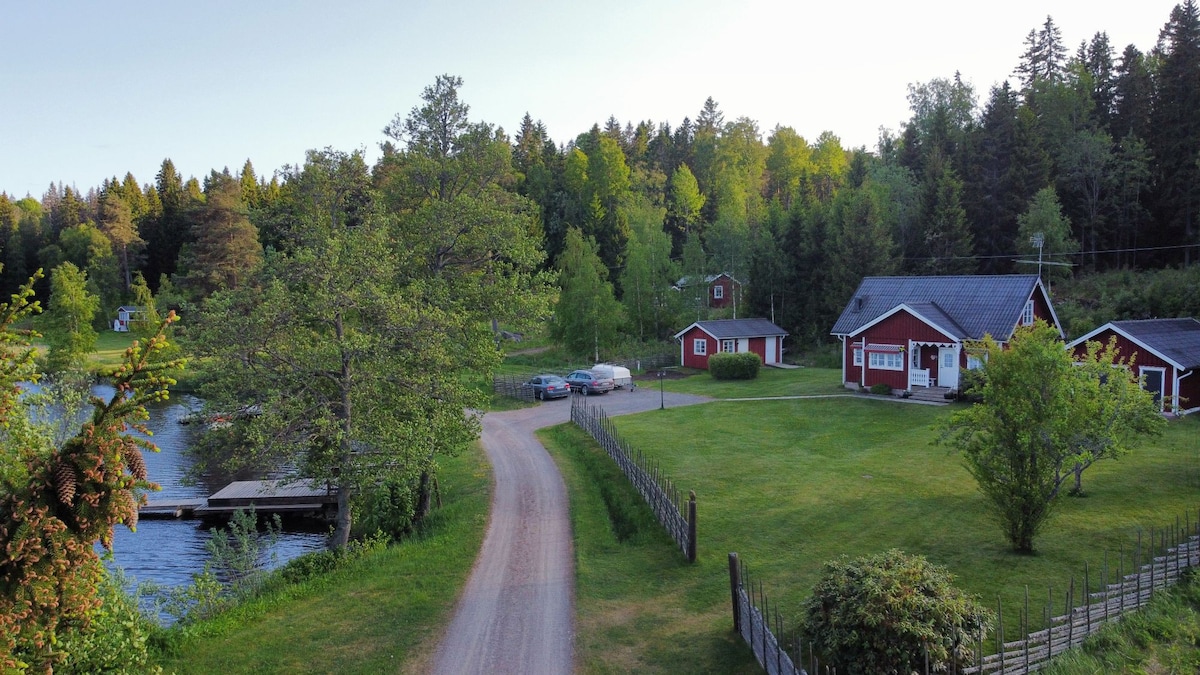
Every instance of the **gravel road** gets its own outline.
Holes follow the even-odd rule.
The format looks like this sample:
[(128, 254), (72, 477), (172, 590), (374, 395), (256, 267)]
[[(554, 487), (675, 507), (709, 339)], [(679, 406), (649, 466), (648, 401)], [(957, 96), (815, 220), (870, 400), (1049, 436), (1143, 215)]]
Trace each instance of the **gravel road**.
[[(566, 489), (556, 465), (534, 435), (536, 429), (569, 421), (570, 399), (559, 399), (521, 410), (486, 414), (483, 419), (482, 443), (494, 471), (494, 488), (489, 523), (478, 559), (437, 651), (434, 672), (446, 675), (464, 673), (514, 673), (531, 674), (570, 673), (573, 669), (574, 621), (574, 557)], [(589, 399), (601, 405), (610, 416), (657, 409), (661, 403), (658, 389), (639, 388), (631, 392), (620, 390)], [(664, 396), (667, 408), (709, 401), (703, 397), (669, 393)]]

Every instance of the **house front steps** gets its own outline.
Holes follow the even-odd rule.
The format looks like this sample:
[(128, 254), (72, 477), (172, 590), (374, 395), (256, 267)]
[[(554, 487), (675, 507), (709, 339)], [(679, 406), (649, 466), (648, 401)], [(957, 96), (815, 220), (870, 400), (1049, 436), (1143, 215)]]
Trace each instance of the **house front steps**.
[(910, 389), (910, 399), (945, 404), (949, 402), (945, 395), (951, 391), (948, 387), (914, 387)]

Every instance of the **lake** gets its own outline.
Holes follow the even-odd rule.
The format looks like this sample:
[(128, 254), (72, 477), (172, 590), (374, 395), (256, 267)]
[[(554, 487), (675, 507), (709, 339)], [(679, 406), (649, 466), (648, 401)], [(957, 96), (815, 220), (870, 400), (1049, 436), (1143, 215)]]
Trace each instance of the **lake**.
[[(200, 520), (147, 519), (139, 521), (136, 533), (123, 526), (117, 526), (114, 532), (112, 565), (120, 567), (132, 582), (151, 581), (162, 585), (177, 586), (190, 584), (193, 575), (203, 570), (208, 554), (204, 546), (210, 535), (209, 526)], [(186, 451), (202, 430), (201, 425), (183, 425), (180, 420), (199, 408), (201, 402), (192, 396), (173, 396), (171, 401), (149, 406), (150, 418), (146, 425), (153, 433), (152, 440), (161, 448), (159, 453), (144, 453), (149, 479), (163, 487), (160, 492), (149, 493), (150, 500), (177, 497), (206, 497), (228, 483), (223, 480), (186, 486), (184, 479), (192, 463)], [(300, 524), (288, 522), (265, 562), (268, 567), (277, 566), (303, 553), (323, 549), (328, 526), (320, 524)], [(96, 386), (92, 392), (102, 396), (112, 396), (112, 387)]]

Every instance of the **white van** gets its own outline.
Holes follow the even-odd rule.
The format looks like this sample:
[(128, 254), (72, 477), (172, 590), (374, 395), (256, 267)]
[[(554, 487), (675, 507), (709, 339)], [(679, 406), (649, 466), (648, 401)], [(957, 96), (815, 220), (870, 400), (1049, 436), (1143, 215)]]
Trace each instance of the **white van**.
[(629, 369), (618, 365), (600, 363), (593, 366), (590, 370), (604, 377), (610, 378), (614, 381), (616, 388), (623, 388), (632, 385), (632, 377)]

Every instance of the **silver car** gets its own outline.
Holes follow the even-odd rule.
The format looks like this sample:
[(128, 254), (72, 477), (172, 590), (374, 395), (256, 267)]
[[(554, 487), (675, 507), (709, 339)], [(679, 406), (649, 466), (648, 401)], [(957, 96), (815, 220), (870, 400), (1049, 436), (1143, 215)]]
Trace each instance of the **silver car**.
[(613, 378), (605, 377), (589, 370), (577, 370), (572, 372), (565, 378), (571, 390), (586, 395), (597, 393), (605, 393), (616, 388)]

